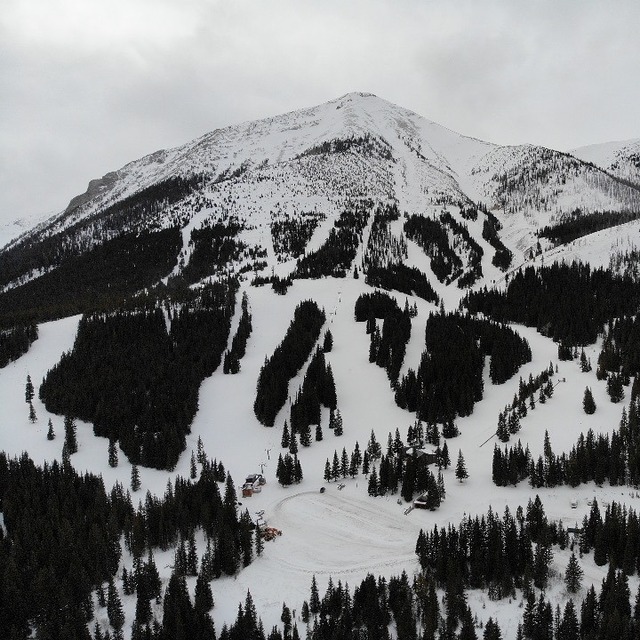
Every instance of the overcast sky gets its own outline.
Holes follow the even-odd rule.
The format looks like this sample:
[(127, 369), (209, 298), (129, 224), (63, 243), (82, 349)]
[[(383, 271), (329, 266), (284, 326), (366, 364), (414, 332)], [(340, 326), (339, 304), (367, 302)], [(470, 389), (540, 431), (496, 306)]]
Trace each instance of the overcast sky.
[(0, 11), (0, 222), (61, 211), (73, 196), (85, 191), (88, 181), (157, 149), (176, 146), (215, 128), (319, 104), (351, 91), (368, 91), (459, 132), (500, 144), (536, 143), (562, 150), (593, 143), (640, 137), (640, 2), (636, 0), (492, 0), (252, 0), (2, 0)]

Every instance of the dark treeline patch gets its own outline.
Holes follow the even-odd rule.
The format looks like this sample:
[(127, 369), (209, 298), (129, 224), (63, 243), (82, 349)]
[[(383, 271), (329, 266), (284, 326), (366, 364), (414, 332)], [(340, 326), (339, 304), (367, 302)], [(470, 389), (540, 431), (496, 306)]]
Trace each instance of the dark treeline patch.
[(498, 231), (503, 227), (498, 219), (492, 213), (485, 211), (486, 218), (483, 223), (483, 228), (482, 235), (485, 240), (491, 244), (496, 251), (492, 259), (492, 264), (504, 271), (508, 269), (512, 260), (512, 253), (502, 242), (499, 237)]
[(4, 367), (11, 362), (17, 359), (28, 351), (31, 345), (38, 337), (38, 328), (36, 324), (31, 323), (26, 325), (20, 325), (4, 330), (0, 330), (0, 368)]
[[(3, 637), (26, 639), (33, 631), (38, 638), (89, 638), (87, 626), (93, 617), (93, 590), (103, 588), (106, 581), (113, 585), (122, 555), (121, 538), (134, 558), (133, 586), (123, 586), (137, 592), (136, 619), (141, 610), (140, 600), (160, 599), (161, 587), (151, 551), (154, 547), (166, 550), (178, 544), (174, 575), (195, 575), (197, 571), (191, 558), (186, 564), (179, 561), (186, 542), (190, 545), (195, 531), (202, 530), (207, 545), (199, 572), (206, 581), (225, 575), (232, 575), (252, 561), (254, 539), (250, 518), (246, 512), (238, 516), (233, 481), (227, 476), (223, 492), (218, 486), (226, 477), (222, 465), (203, 459), (200, 478), (194, 482), (177, 477), (161, 499), (148, 495), (135, 510), (129, 495), (118, 482), (108, 494), (100, 477), (90, 474), (79, 475), (67, 464), (54, 463), (37, 468), (27, 456), (11, 459), (0, 452), (0, 505), (4, 518), (4, 529), (0, 529), (0, 630)], [(140, 574), (140, 568), (155, 575), (158, 584), (153, 590)], [(176, 612), (169, 610), (163, 622), (168, 628)]]
[(587, 213), (583, 212), (579, 209), (576, 209), (557, 224), (546, 226), (537, 232), (538, 238), (546, 238), (555, 244), (566, 244), (576, 239), (604, 229), (614, 227), (638, 219), (640, 215), (640, 211), (606, 211)]
[(586, 264), (555, 264), (537, 269), (530, 266), (516, 273), (510, 280), (505, 292), (494, 289), (469, 293), (462, 304), (472, 313), (483, 313), (501, 322), (512, 321), (535, 327), (543, 334), (570, 346), (593, 343), (609, 319), (627, 314), (635, 314), (640, 300), (640, 286), (629, 278), (616, 276), (602, 269), (593, 270)]
[(401, 263), (397, 263), (384, 267), (378, 267), (370, 266), (367, 271), (366, 279), (366, 283), (371, 286), (378, 287), (389, 290), (395, 290), (410, 295), (414, 295), (436, 304), (439, 302), (439, 298), (427, 278), (425, 274), (416, 268), (407, 266)]
[(127, 296), (152, 285), (170, 273), (176, 264), (182, 241), (178, 227), (155, 232), (127, 233), (106, 242), (83, 254), (64, 261), (61, 266), (21, 286), (9, 290), (0, 295), (0, 326), (9, 326), (26, 321), (44, 321), (92, 311), (102, 311), (117, 308)]
[(463, 264), (460, 258), (450, 246), (447, 232), (441, 222), (424, 216), (412, 215), (405, 221), (404, 230), (407, 237), (417, 243), (431, 260), (431, 268), (440, 282), (451, 282), (462, 273)]
[[(466, 250), (468, 253), (468, 267), (464, 273), (458, 278), (457, 286), (460, 288), (470, 287), (483, 275), (482, 266), (482, 257), (484, 253), (482, 248), (473, 238), (464, 224), (460, 224), (449, 212), (445, 211), (440, 216), (440, 220), (442, 224), (448, 226), (454, 234), (454, 248), (460, 244), (466, 245)], [(464, 209), (460, 209), (464, 217)]]
[(252, 318), (249, 309), (248, 299), (245, 291), (242, 296), (241, 309), (241, 315), (236, 332), (232, 340), (231, 347), (224, 355), (223, 370), (224, 374), (234, 374), (240, 372), (240, 361), (245, 355), (247, 342), (252, 330)]
[(356, 322), (362, 322), (367, 321), (371, 317), (382, 319), (389, 313), (395, 310), (400, 311), (396, 300), (387, 294), (379, 291), (369, 293), (361, 294), (356, 301), (354, 310)]
[(409, 370), (396, 387), (396, 401), (400, 407), (419, 412), (417, 417), (430, 423), (444, 423), (458, 416), (468, 416), (473, 412), (474, 404), (483, 398), (483, 372), (485, 356), (490, 356), (490, 378), (494, 384), (500, 384), (514, 375), (521, 365), (531, 360), (531, 351), (528, 343), (510, 328), (489, 321), (476, 319), (456, 313), (444, 314), (430, 314), (426, 327), (426, 349), (423, 353), (418, 371)]
[(621, 317), (612, 321), (604, 333), (603, 340), (603, 347), (598, 358), (597, 374), (599, 379), (605, 379), (608, 373), (620, 373), (628, 383), (630, 376), (640, 376), (640, 316), (634, 315)]
[(357, 253), (361, 240), (362, 232), (367, 222), (372, 204), (371, 202), (366, 201), (352, 204), (350, 208), (342, 212), (340, 216), (335, 222), (326, 241), (317, 251), (307, 254), (298, 260), (296, 268), (293, 274), (294, 278), (319, 278), (324, 276), (345, 277), (349, 271)]
[(262, 367), (258, 379), (256, 397), (254, 404), (254, 412), (259, 421), (266, 426), (273, 426), (277, 414), (287, 400), (289, 380), (295, 376), (307, 360), (320, 334), (320, 330), (325, 321), (325, 314), (313, 300), (307, 300), (302, 302), (296, 307), (293, 318), (282, 341), (271, 356)]
[(131, 462), (157, 468), (173, 468), (185, 446), (185, 439), (198, 406), (198, 391), (201, 381), (218, 367), (227, 342), (236, 284), (216, 284), (204, 288), (198, 299), (182, 306), (173, 314), (169, 331), (161, 309), (86, 316), (81, 320), (73, 350), (63, 355), (59, 363), (48, 372), (40, 388), (40, 395), (48, 411), (72, 416), (93, 422), (95, 434), (117, 440)]
[(321, 425), (321, 405), (332, 410), (337, 409), (337, 400), (335, 384), (331, 367), (326, 363), (323, 351), (318, 348), (312, 357), (304, 377), (303, 382), (291, 406), (290, 419), (291, 434), (298, 434), (301, 446), (308, 446), (312, 443), (310, 425)]
[(272, 220), (270, 228), (275, 253), (279, 256), (299, 257), (303, 254), (310, 239), (319, 222), (319, 221), (325, 217), (313, 214), (303, 214), (299, 216), (286, 216), (280, 219)]
[(406, 352), (406, 347), (411, 335), (411, 318), (408, 304), (403, 311), (394, 309), (385, 315), (381, 332), (376, 323), (371, 323), (373, 315), (368, 323), (370, 338), (369, 361), (374, 362), (379, 366), (385, 369), (392, 385), (396, 385)]
[(189, 243), (193, 248), (189, 261), (183, 269), (182, 274), (189, 283), (197, 282), (206, 277), (218, 273), (224, 266), (233, 261), (238, 260), (245, 245), (237, 240), (236, 236), (242, 228), (238, 223), (231, 221), (226, 224), (221, 223), (205, 224), (201, 228), (192, 230)]
[(520, 453), (517, 448), (494, 449), (493, 468), (493, 482), (499, 486), (514, 485), (528, 477), (531, 487), (552, 487), (565, 484), (575, 487), (583, 483), (594, 482), (600, 486), (606, 482), (613, 486), (629, 486), (636, 487), (640, 482), (640, 406), (637, 397), (630, 403), (629, 416), (624, 412), (619, 428), (610, 434), (596, 434), (590, 429), (586, 434), (581, 434), (569, 453), (555, 454), (549, 445), (545, 442), (545, 453), (534, 460), (527, 449)]
[(392, 160), (393, 158), (390, 145), (384, 139), (377, 137), (373, 137), (368, 133), (363, 136), (353, 136), (346, 138), (329, 140), (308, 149), (296, 157), (301, 158), (308, 156), (319, 155), (334, 153), (345, 153), (354, 149), (367, 155), (372, 156), (379, 157), (386, 160)]
[(22, 276), (59, 266), (69, 259), (77, 257), (91, 248), (96, 244), (106, 242), (115, 235), (126, 234), (138, 229), (141, 224), (148, 228), (152, 219), (164, 208), (184, 198), (203, 180), (203, 176), (197, 175), (190, 178), (173, 177), (144, 189), (48, 237), (28, 238), (0, 254), (0, 286), (3, 286)]

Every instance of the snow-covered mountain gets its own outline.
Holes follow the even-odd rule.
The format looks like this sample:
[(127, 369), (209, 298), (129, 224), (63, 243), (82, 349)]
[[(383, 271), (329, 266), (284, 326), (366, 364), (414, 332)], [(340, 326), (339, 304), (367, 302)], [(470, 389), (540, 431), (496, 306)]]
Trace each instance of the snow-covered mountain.
[[(318, 106), (214, 131), (175, 149), (157, 151), (91, 182), (86, 192), (73, 198), (66, 209), (12, 244), (12, 256), (18, 255), (24, 247), (35, 253), (41, 242), (66, 255), (78, 255), (126, 231), (154, 230), (176, 226), (183, 230), (182, 264), (188, 263), (190, 233), (204, 225), (234, 221), (242, 227), (241, 241), (266, 258), (269, 267), (295, 256), (273, 243), (270, 231), (275, 222), (306, 215), (320, 223), (313, 240), (316, 245), (326, 238), (332, 223), (348, 203), (364, 199), (377, 203), (396, 203), (401, 213), (423, 215), (439, 211), (443, 205), (482, 205), (498, 217), (504, 229), (501, 236), (517, 257), (536, 243), (535, 231), (578, 209), (583, 213), (598, 211), (640, 211), (640, 189), (614, 177), (610, 166), (606, 171), (573, 156), (534, 145), (500, 146), (459, 134), (371, 94), (352, 93)], [(59, 260), (28, 260), (28, 271), (17, 270), (1, 284), (9, 287), (56, 267)]]
[[(326, 465), (343, 452), (367, 447), (373, 433), (383, 448), (396, 430), (407, 443), (420, 413), (408, 407), (409, 388), (428, 376), (425, 340), (430, 317), (456, 311), (465, 295), (493, 285), (500, 291), (523, 266), (579, 261), (592, 265), (635, 274), (640, 240), (640, 190), (627, 175), (617, 176), (601, 151), (590, 158), (531, 145), (501, 146), (464, 136), (370, 94), (353, 93), (315, 107), (215, 131), (175, 149), (158, 151), (95, 180), (63, 210), (0, 250), (0, 339), (12, 336), (13, 326), (35, 318), (40, 336), (0, 371), (0, 451), (11, 457), (27, 452), (37, 465), (66, 460), (75, 471), (100, 474), (106, 490), (131, 487), (133, 507), (160, 503), (183, 478), (210, 475), (212, 458), (223, 464), (241, 494), (242, 478), (260, 472), (268, 481), (261, 491), (240, 499), (252, 520), (284, 531), (248, 564), (213, 579), (215, 629), (232, 624), (249, 590), (266, 629), (281, 624), (284, 600), (303, 635), (301, 607), (316, 576), (321, 590), (339, 581), (353, 589), (371, 573), (388, 579), (406, 572), (410, 582), (423, 575), (415, 553), (417, 534), (488, 512), (515, 514), (538, 494), (553, 526), (575, 527), (590, 514), (594, 496), (603, 507), (616, 501), (637, 509), (637, 488), (590, 481), (531, 487), (527, 480), (499, 487), (492, 478), (493, 445), (501, 416), (520, 414), (509, 447), (519, 439), (542, 468), (569, 452), (586, 432), (609, 435), (619, 426), (625, 402), (612, 402), (607, 378), (595, 369), (604, 344), (601, 337), (584, 346), (585, 367), (571, 350), (561, 358), (550, 327), (557, 323), (564, 332), (589, 321), (590, 302), (627, 309), (603, 292), (567, 311), (573, 291), (561, 290), (562, 323), (548, 312), (542, 323), (512, 324), (475, 360), (482, 389), (468, 412), (458, 411), (454, 433), (437, 435), (439, 445), (448, 443), (453, 465), (441, 470), (447, 497), (436, 511), (413, 509), (399, 492), (370, 496), (363, 468), (326, 482)], [(316, 436), (296, 453), (304, 471), (303, 481), (282, 487), (277, 478), (278, 458), (293, 449), (282, 444), (313, 359), (311, 347), (305, 363), (286, 381), (285, 398), (270, 427), (258, 417), (254, 403), (265, 362), (283, 342), (298, 308), (311, 300), (323, 314), (313, 348), (332, 334), (332, 345), (323, 355), (331, 370), (344, 432), (331, 431), (329, 406), (323, 404)], [(519, 585), (508, 597), (477, 588), (465, 590), (480, 638), (488, 618), (499, 621), (505, 640), (515, 640), (525, 607), (524, 591)], [(563, 607), (605, 579), (608, 570), (589, 550), (580, 556), (585, 579), (577, 596), (567, 593), (563, 579), (572, 548), (554, 543), (548, 585), (535, 594)], [(123, 544), (114, 584), (124, 606), (123, 638), (133, 638), (139, 595), (125, 587), (121, 572), (138, 570), (131, 544)], [(532, 350), (505, 380), (496, 381), (491, 370), (513, 328)], [(409, 335), (394, 334), (400, 315), (370, 314), (365, 323), (353, 320), (357, 304), (377, 289), (410, 326)], [(165, 597), (177, 557), (177, 538), (153, 548)], [(235, 369), (203, 364), (212, 350), (232, 352), (248, 316), (251, 324)], [(91, 586), (92, 629), (115, 632), (112, 615)], [(380, 341), (387, 332), (389, 353), (405, 340), (396, 381), (382, 363)], [(152, 405), (129, 430), (103, 416), (129, 418), (127, 398), (135, 411)], [(55, 369), (65, 371), (41, 394), (24, 392), (27, 378), (37, 386)], [(537, 233), (562, 221), (571, 225), (565, 243)], [(547, 392), (537, 387), (525, 404), (516, 398), (542, 374), (552, 379)], [(66, 410), (77, 419), (77, 452), (68, 453)], [(147, 464), (143, 447), (162, 451), (163, 442), (176, 456)], [(203, 559), (210, 536), (195, 524), (195, 556)], [(470, 312), (441, 340), (454, 351)], [(437, 372), (441, 379), (458, 381), (464, 358)], [(149, 620), (163, 621), (163, 600), (149, 597)], [(465, 456), (469, 478), (456, 478), (456, 451)], [(597, 413), (583, 411), (585, 385), (591, 389)], [(13, 521), (5, 521), (0, 502), (3, 554)], [(173, 424), (191, 408), (193, 413), (182, 432)], [(491, 335), (464, 340), (472, 351)], [(136, 459), (140, 462), (138, 488), (131, 481)], [(97, 309), (110, 312), (89, 319), (80, 314)], [(635, 574), (629, 579), (632, 596), (640, 583)], [(193, 598), (197, 577), (185, 578)], [(142, 516), (136, 517), (137, 535), (143, 536)], [(436, 601), (445, 602), (445, 589), (439, 586)], [(160, 420), (176, 428), (162, 432)]]
[(640, 138), (631, 140), (610, 142), (585, 146), (571, 150), (570, 153), (577, 158), (603, 169), (617, 177), (630, 182), (636, 185), (640, 185)]

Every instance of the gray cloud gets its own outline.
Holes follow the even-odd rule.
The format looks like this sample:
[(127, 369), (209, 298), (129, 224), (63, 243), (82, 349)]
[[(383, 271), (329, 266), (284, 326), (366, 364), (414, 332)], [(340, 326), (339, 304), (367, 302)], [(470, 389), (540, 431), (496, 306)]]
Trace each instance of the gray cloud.
[(90, 180), (154, 150), (180, 144), (215, 128), (316, 104), (354, 90), (370, 91), (464, 134), (504, 144), (531, 142), (562, 149), (595, 142), (640, 136), (640, 122), (637, 117), (640, 8), (635, 0), (615, 0), (605, 3), (566, 0), (523, 2), (510, 0), (435, 2), (420, 0), (306, 0), (182, 0), (115, 0), (86, 3), (78, 0), (5, 0), (0, 20), (0, 221), (62, 209)]

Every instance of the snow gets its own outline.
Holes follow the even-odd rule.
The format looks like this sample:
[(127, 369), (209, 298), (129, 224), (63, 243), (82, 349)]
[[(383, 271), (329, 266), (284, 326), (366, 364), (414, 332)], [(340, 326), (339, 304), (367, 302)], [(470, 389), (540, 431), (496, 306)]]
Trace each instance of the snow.
[[(279, 623), (283, 601), (298, 613), (315, 574), (322, 594), (330, 577), (354, 588), (369, 573), (389, 577), (405, 570), (411, 577), (418, 569), (414, 548), (419, 530), (459, 523), (465, 514), (502, 513), (507, 505), (512, 513), (539, 493), (548, 517), (569, 526), (589, 512), (587, 500), (596, 495), (600, 503), (616, 500), (640, 510), (640, 498), (626, 488), (591, 485), (532, 490), (525, 481), (517, 487), (496, 487), (490, 478), (494, 439), (481, 446), (496, 431), (497, 417), (518, 390), (518, 378), (538, 375), (551, 362), (559, 364), (553, 398), (524, 417), (519, 437), (537, 458), (547, 429), (554, 453), (568, 451), (582, 431), (610, 432), (618, 426), (623, 404), (612, 404), (595, 372), (583, 373), (576, 362), (557, 362), (557, 345), (529, 328), (515, 327), (530, 343), (534, 358), (512, 379), (496, 387), (485, 373), (485, 396), (469, 417), (457, 420), (461, 435), (447, 443), (453, 461), (462, 450), (470, 477), (462, 484), (455, 479), (453, 467), (444, 471), (447, 498), (437, 512), (415, 510), (405, 515), (406, 504), (394, 496), (369, 498), (366, 478), (344, 479), (344, 488), (323, 481), (324, 463), (337, 451), (365, 448), (372, 430), (384, 449), (388, 433), (398, 428), (403, 439), (416, 416), (397, 407), (385, 371), (368, 362), (369, 339), (363, 323), (354, 322), (354, 302), (367, 287), (362, 279), (349, 278), (295, 281), (283, 297), (267, 286), (255, 287), (243, 282), (251, 308), (253, 328), (239, 375), (224, 375), (220, 369), (202, 383), (197, 414), (184, 452), (172, 473), (140, 468), (142, 487), (133, 497), (135, 503), (148, 491), (161, 496), (169, 479), (188, 476), (191, 453), (201, 437), (207, 456), (223, 462), (239, 490), (245, 476), (261, 471), (268, 481), (261, 492), (241, 501), (255, 519), (260, 511), (269, 525), (282, 530), (282, 536), (266, 543), (263, 555), (233, 577), (213, 581), (215, 628), (233, 621), (249, 589), (266, 629)], [(516, 165), (531, 148), (500, 147), (460, 135), (369, 94), (349, 94), (318, 107), (213, 132), (183, 146), (135, 161), (118, 172), (119, 181), (77, 214), (83, 216), (166, 176), (202, 171), (214, 176), (251, 159), (251, 169), (239, 178), (206, 186), (203, 196), (210, 201), (183, 228), (183, 251), (188, 258), (189, 233), (211, 217), (236, 215), (247, 224), (241, 240), (268, 248), (268, 269), (282, 276), (291, 272), (296, 261), (278, 262), (271, 243), (269, 225), (272, 214), (312, 211), (326, 215), (311, 239), (308, 250), (319, 248), (351, 193), (363, 193), (380, 202), (396, 197), (401, 213), (436, 214), (443, 208), (430, 200), (443, 195), (463, 202), (492, 199), (492, 174)], [(323, 416), (324, 439), (298, 451), (305, 480), (286, 489), (278, 485), (275, 474), (284, 420), (288, 418), (288, 403), (271, 429), (259, 425), (252, 408), (259, 369), (281, 341), (298, 303), (311, 297), (325, 310), (335, 345), (326, 358), (333, 371), (345, 435), (336, 438), (328, 428), (328, 415)], [(62, 458), (62, 416), (49, 415), (36, 396), (34, 406), (39, 420), (31, 425), (23, 393), (27, 374), (36, 386), (64, 352), (72, 348), (79, 317), (41, 324), (40, 336), (26, 355), (0, 371), (0, 449), (17, 456), (26, 450), (37, 464)], [(607, 266), (611, 251), (638, 246), (640, 221), (594, 234), (544, 254), (544, 262), (579, 259), (595, 266)], [(70, 458), (77, 471), (100, 473), (108, 490), (117, 480), (129, 487), (131, 467), (121, 451), (117, 468), (107, 466), (107, 439), (94, 437), (91, 425), (78, 422), (79, 451)], [(394, 161), (365, 160), (352, 154), (295, 158), (325, 140), (363, 135), (371, 132), (391, 145)], [(514, 264), (519, 264), (536, 228), (550, 221), (553, 211), (520, 212), (505, 220), (504, 240), (515, 253)], [(481, 620), (498, 619), (505, 640), (512, 640), (522, 612), (517, 601), (492, 602), (483, 594), (470, 592), (468, 601)], [(408, 263), (424, 270), (448, 310), (456, 309), (464, 291), (439, 283), (430, 271), (428, 259), (418, 245), (408, 240)], [(410, 299), (418, 308), (403, 370), (419, 364), (426, 320), (435, 306), (420, 299)], [(561, 578), (571, 552), (554, 549), (553, 580), (546, 596), (562, 606), (568, 597)], [(491, 264), (493, 250), (482, 238), (482, 213), (476, 222), (464, 221), (484, 252), (482, 285), (503, 277)], [(602, 580), (606, 572), (587, 557), (581, 560), (585, 573), (583, 589)], [(589, 417), (582, 410), (582, 396), (586, 385), (592, 388), (598, 411)], [(155, 553), (163, 579), (168, 581), (171, 552)], [(126, 635), (133, 619), (135, 597), (125, 596)], [(304, 368), (288, 386), (291, 399), (302, 382)], [(600, 349), (595, 344), (585, 349), (594, 366)], [(48, 418), (53, 420), (56, 440), (46, 440)], [(562, 207), (571, 207), (573, 195), (562, 200)], [(637, 587), (637, 578), (631, 579), (632, 594)], [(396, 294), (403, 308), (406, 295)]]
[[(133, 500), (149, 491), (162, 496), (168, 479), (178, 474), (187, 477), (190, 457), (199, 436), (209, 457), (221, 460), (239, 488), (246, 474), (262, 472), (268, 481), (260, 494), (241, 500), (254, 519), (261, 510), (268, 524), (282, 530), (282, 536), (265, 544), (264, 554), (237, 575), (212, 582), (216, 604), (213, 613), (217, 628), (233, 620), (249, 589), (267, 630), (278, 623), (283, 601), (298, 612), (315, 574), (322, 594), (330, 577), (354, 587), (368, 574), (394, 576), (405, 570), (412, 576), (418, 569), (414, 548), (419, 530), (459, 523), (465, 514), (484, 514), (489, 507), (500, 514), (507, 505), (513, 513), (538, 492), (549, 518), (562, 520), (568, 527), (588, 513), (587, 500), (596, 495), (600, 503), (617, 500), (639, 509), (640, 499), (624, 488), (586, 486), (531, 490), (525, 481), (517, 487), (497, 488), (490, 479), (494, 439), (480, 446), (496, 430), (497, 416), (517, 390), (518, 376), (497, 387), (485, 378), (485, 397), (471, 416), (457, 421), (462, 435), (448, 442), (452, 459), (461, 448), (471, 477), (459, 484), (452, 468), (444, 471), (447, 497), (437, 512), (415, 510), (405, 515), (406, 504), (396, 496), (369, 498), (366, 478), (344, 479), (344, 488), (322, 481), (325, 460), (344, 447), (350, 454), (357, 440), (364, 449), (372, 429), (384, 448), (388, 432), (399, 428), (402, 438), (416, 417), (396, 407), (385, 371), (368, 362), (368, 340), (363, 323), (353, 321), (354, 302), (365, 286), (361, 279), (329, 279), (295, 282), (284, 297), (274, 294), (271, 288), (246, 286), (254, 327), (239, 375), (224, 375), (219, 370), (201, 384), (199, 408), (186, 448), (174, 473), (141, 469), (142, 487)], [(251, 412), (259, 369), (283, 337), (296, 305), (307, 297), (316, 300), (327, 312), (327, 325), (334, 337), (334, 349), (326, 356), (333, 369), (345, 431), (343, 437), (334, 437), (323, 419), (324, 439), (298, 452), (305, 478), (301, 484), (285, 488), (278, 485), (275, 474), (283, 421), (288, 417), (286, 406), (271, 429), (261, 426)], [(40, 337), (25, 356), (0, 371), (0, 400), (4, 416), (0, 437), (0, 448), (15, 456), (26, 450), (37, 463), (62, 457), (62, 417), (48, 414), (36, 398), (37, 424), (30, 424), (23, 392), (27, 373), (36, 383), (73, 343), (78, 317), (40, 325)], [(622, 406), (609, 403), (604, 384), (596, 380), (594, 373), (581, 373), (577, 362), (559, 362), (554, 397), (524, 417), (519, 438), (530, 446), (533, 456), (541, 454), (544, 432), (548, 430), (554, 452), (567, 451), (583, 430), (610, 431), (619, 423)], [(107, 439), (93, 437), (91, 426), (78, 423), (79, 450), (70, 460), (78, 470), (102, 473), (107, 489), (117, 480), (128, 487), (131, 469), (122, 452), (117, 469), (107, 466)], [(490, 602), (485, 595), (472, 593), (468, 599), (481, 620), (497, 616), (506, 640), (515, 636), (515, 625), (521, 614), (516, 602)], [(516, 328), (530, 342), (535, 358), (518, 373), (523, 376), (536, 375), (557, 359), (555, 343), (527, 328)], [(417, 298), (418, 314), (406, 361), (418, 363), (426, 317), (435, 306)], [(586, 589), (592, 581), (598, 586), (605, 573), (588, 558), (584, 560)], [(592, 387), (598, 410), (589, 417), (581, 409), (584, 386)], [(561, 578), (555, 579), (548, 595), (561, 604), (567, 599)], [(553, 571), (561, 577), (568, 560), (568, 552), (555, 552)], [(170, 552), (157, 556), (165, 581), (172, 558)], [(58, 436), (52, 443), (46, 440), (46, 424), (51, 416)], [(135, 607), (134, 597), (123, 597), (130, 621)], [(290, 395), (295, 394), (303, 372), (289, 386)], [(599, 349), (591, 346), (586, 353), (594, 363)], [(450, 301), (457, 302), (458, 290), (451, 290)], [(398, 294), (398, 302), (403, 305), (405, 296)], [(579, 508), (570, 509), (575, 498)]]

